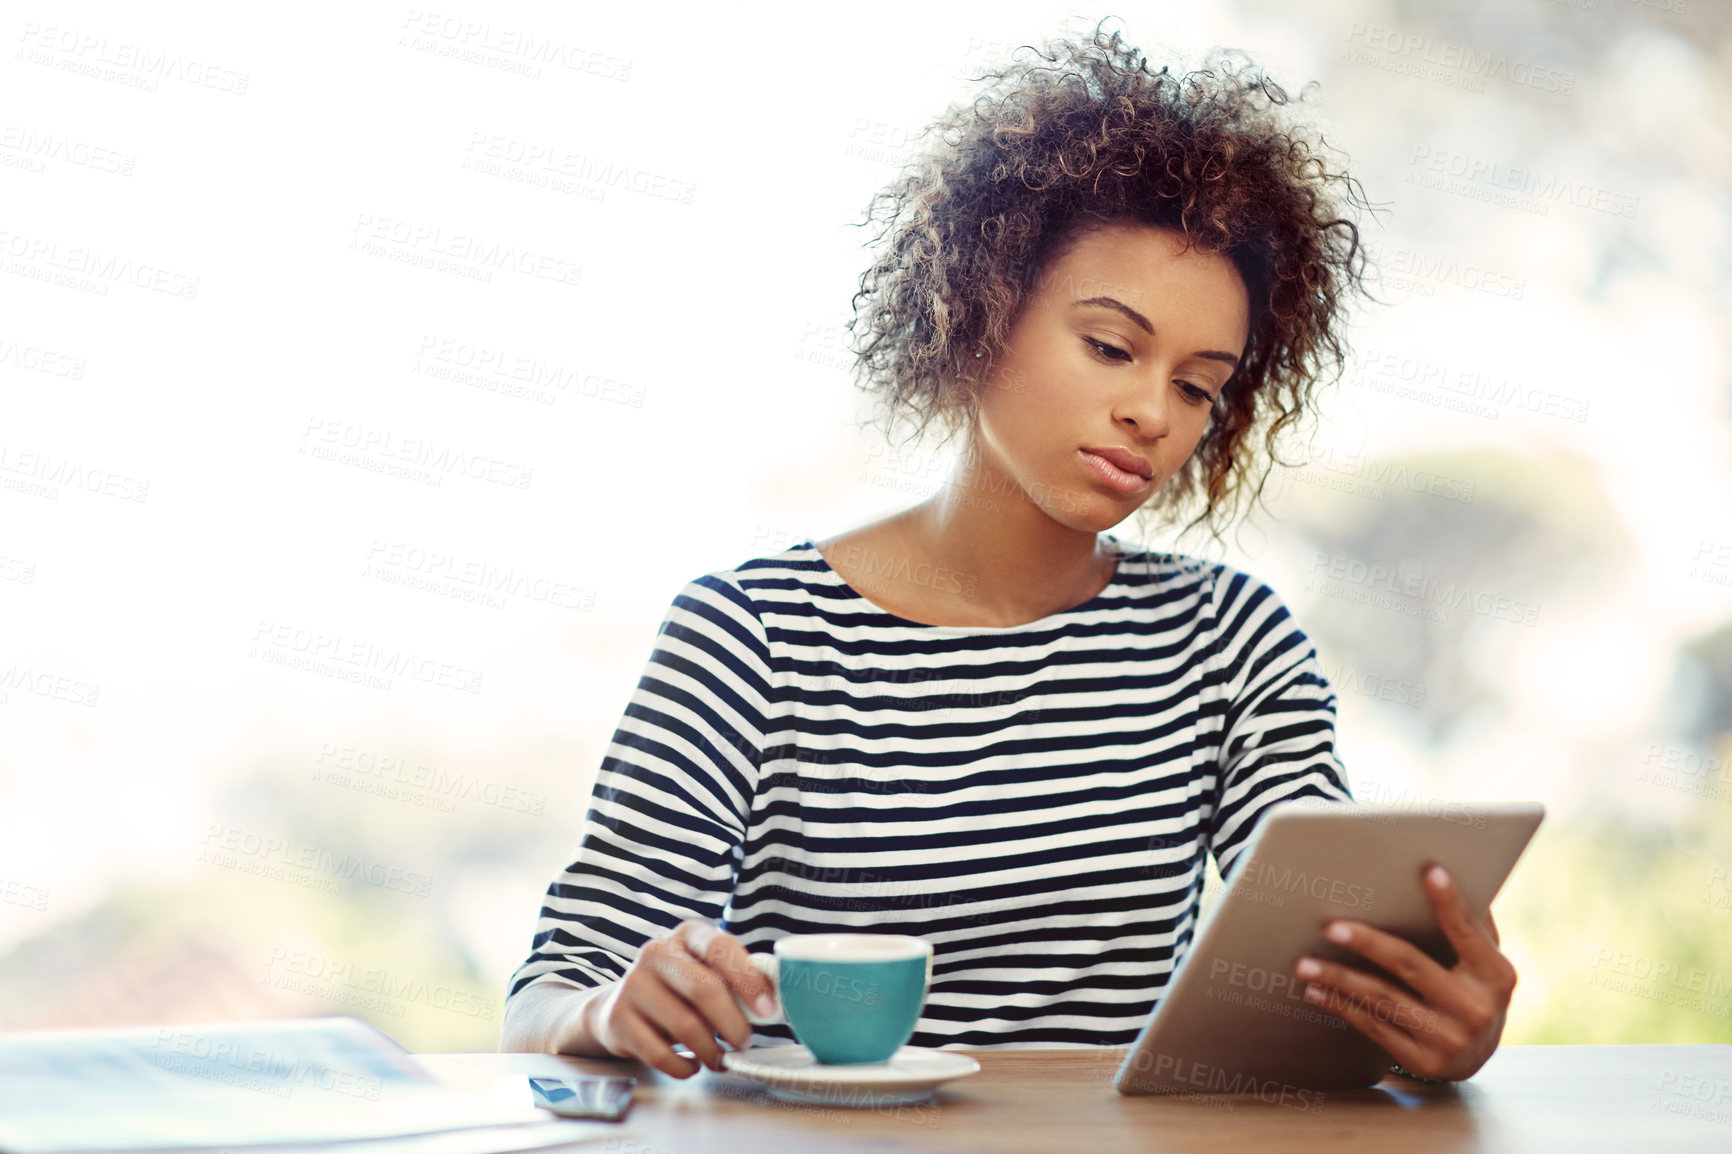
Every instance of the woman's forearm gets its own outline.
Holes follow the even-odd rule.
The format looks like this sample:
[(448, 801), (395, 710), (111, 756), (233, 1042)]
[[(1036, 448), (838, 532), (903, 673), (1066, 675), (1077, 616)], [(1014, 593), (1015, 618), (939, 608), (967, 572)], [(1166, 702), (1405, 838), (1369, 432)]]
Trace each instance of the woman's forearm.
[(598, 1043), (593, 1035), (589, 1010), (613, 983), (587, 988), (551, 980), (527, 987), (507, 1002), (501, 1031), (500, 1052), (530, 1052), (563, 1053), (584, 1056), (611, 1056), (610, 1052)]

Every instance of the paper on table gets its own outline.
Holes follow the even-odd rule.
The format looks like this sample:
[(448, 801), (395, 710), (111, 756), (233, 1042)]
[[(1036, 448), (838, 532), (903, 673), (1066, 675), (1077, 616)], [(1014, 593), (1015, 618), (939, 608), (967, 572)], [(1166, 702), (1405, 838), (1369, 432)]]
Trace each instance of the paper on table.
[(333, 1017), (292, 1021), (223, 1023), (100, 1030), (29, 1031), (0, 1036), (0, 1148), (11, 1154), (43, 1154), (342, 1141), (548, 1121), (551, 1115), (530, 1105), (490, 1100), (439, 1081), (394, 1040), (355, 1018)]
[[(642, 1138), (642, 1132), (622, 1124), (565, 1119), (557, 1121), (473, 1128), (432, 1133), (352, 1141), (245, 1147), (224, 1147), (224, 1151), (239, 1151), (243, 1154), (513, 1154), (620, 1139), (635, 1141)], [(209, 1147), (156, 1152), (152, 1154), (208, 1154)]]

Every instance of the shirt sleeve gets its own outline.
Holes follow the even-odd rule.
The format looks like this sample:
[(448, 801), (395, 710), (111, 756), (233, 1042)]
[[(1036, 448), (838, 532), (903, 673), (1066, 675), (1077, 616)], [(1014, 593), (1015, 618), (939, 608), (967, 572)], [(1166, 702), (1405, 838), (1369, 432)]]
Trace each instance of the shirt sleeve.
[(588, 988), (622, 977), (645, 943), (689, 917), (718, 923), (734, 888), (749, 810), (756, 790), (772, 693), (769, 649), (762, 621), (750, 596), (729, 576), (711, 573), (685, 584), (660, 624), (650, 657), (599, 768), (576, 859), (553, 879), (540, 909), (531, 953), (511, 977), (506, 1001), (534, 983), (557, 981)]
[(1227, 878), (1262, 814), (1279, 802), (1308, 797), (1351, 802), (1345, 771), (1335, 753), (1337, 697), (1320, 666), (1315, 646), (1274, 591), (1255, 576), (1219, 565), (1213, 595), (1217, 634), (1212, 653), (1211, 679), (1218, 688), (1222, 728), (1209, 829), (1210, 846), (1223, 878)]

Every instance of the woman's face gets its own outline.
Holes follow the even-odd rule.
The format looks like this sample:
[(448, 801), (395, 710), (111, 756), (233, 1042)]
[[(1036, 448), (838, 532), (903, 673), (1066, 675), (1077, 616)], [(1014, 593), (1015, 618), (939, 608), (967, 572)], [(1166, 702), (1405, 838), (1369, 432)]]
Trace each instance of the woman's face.
[[(1006, 347), (980, 389), (969, 486), (1026, 501), (1066, 526), (1093, 533), (1112, 528), (1136, 510), (1186, 462), (1207, 429), (1212, 402), (1233, 372), (1248, 339), (1249, 305), (1244, 283), (1228, 258), (1185, 248), (1182, 233), (1143, 224), (1117, 223), (1085, 233), (1047, 265), (1011, 329)], [(1105, 470), (1087, 449), (1120, 449), (1146, 461), (1147, 480)]]

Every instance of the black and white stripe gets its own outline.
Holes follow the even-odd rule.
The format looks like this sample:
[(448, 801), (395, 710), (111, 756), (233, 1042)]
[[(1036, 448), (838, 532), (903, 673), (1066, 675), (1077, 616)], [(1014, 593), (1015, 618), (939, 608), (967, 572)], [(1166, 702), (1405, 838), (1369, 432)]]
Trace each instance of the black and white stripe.
[[(591, 986), (621, 976), (646, 940), (692, 917), (720, 923), (756, 953), (784, 934), (841, 930), (917, 934), (935, 943), (933, 985), (912, 1046), (1129, 1045), (1193, 935), (1207, 852), (1227, 874), (1262, 810), (1290, 797), (1350, 798), (1334, 746), (1336, 699), (1306, 635), (1268, 585), (1238, 569), (1177, 554), (1144, 552), (1103, 534), (1120, 559), (1113, 580), (1091, 601), (1031, 623), (1003, 628), (926, 626), (882, 611), (847, 585), (809, 542), (689, 581), (666, 612), (649, 661), (600, 767), (577, 859), (553, 881), (540, 913), (532, 953), (510, 979), (509, 996), (540, 980)], [(753, 1044), (793, 1039), (786, 1027), (760, 1027)]]

